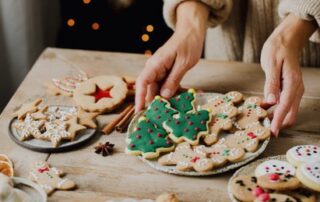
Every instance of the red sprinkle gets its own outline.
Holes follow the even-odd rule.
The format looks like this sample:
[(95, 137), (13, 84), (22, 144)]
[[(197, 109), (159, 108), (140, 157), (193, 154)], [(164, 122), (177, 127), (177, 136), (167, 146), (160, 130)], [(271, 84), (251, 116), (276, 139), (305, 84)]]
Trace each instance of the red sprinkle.
[(194, 163), (198, 161), (199, 159), (200, 161), (200, 157), (196, 156), (197, 157), (193, 157), (190, 161)]
[(152, 133), (152, 129), (148, 129), (148, 133)]
[(275, 181), (279, 180), (280, 176), (277, 174), (273, 173), (269, 175), (269, 179), (272, 181)]
[(155, 143), (151, 140), (149, 142), (149, 144), (153, 145), (151, 144)]
[(141, 135), (138, 134), (137, 136), (136, 134), (136, 138), (139, 139), (141, 138)]
[(191, 120), (189, 123), (188, 121), (188, 125), (193, 125), (193, 122)]
[(249, 132), (248, 134), (247, 132), (247, 136), (251, 138), (252, 139), (256, 138), (257, 137), (253, 132)]
[(134, 144), (130, 144), (131, 149), (132, 148), (136, 146)]
[(157, 134), (158, 137), (162, 137), (162, 134), (160, 133)]
[(261, 187), (257, 187), (253, 190), (253, 194), (256, 198), (257, 197), (264, 193), (264, 191)]
[(270, 198), (270, 197), (269, 193), (262, 193), (259, 197), (259, 199), (263, 202), (267, 202)]

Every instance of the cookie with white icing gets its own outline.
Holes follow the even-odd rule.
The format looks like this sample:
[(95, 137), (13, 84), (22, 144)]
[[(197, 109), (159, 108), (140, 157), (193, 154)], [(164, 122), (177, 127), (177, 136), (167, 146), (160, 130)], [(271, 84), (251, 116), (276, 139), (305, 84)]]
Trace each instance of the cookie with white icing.
[(320, 163), (318, 162), (314, 163), (305, 163), (299, 166), (297, 170), (297, 177), (301, 182), (304, 185), (312, 190), (320, 192)]
[(270, 173), (257, 177), (257, 184), (261, 187), (267, 189), (279, 191), (292, 190), (296, 189), (300, 187), (300, 181), (294, 176), (289, 174), (277, 173)]
[(320, 162), (320, 147), (313, 145), (299, 145), (293, 147), (287, 151), (286, 156), (287, 160), (293, 165), (297, 167), (303, 163), (309, 163)]
[(48, 163), (44, 162), (40, 161), (42, 162), (37, 162), (35, 163), (31, 166), (31, 170), (29, 174), (31, 179), (32, 180), (40, 185), (48, 195), (52, 193), (53, 191), (57, 189), (62, 190), (67, 190), (75, 188), (76, 184), (72, 181), (66, 178), (62, 178), (60, 177), (64, 174), (63, 171), (59, 170), (58, 169), (54, 167), (50, 167)]
[(213, 169), (213, 164), (211, 160), (204, 154), (196, 152), (192, 149), (190, 144), (186, 142), (178, 144), (175, 150), (176, 151), (174, 151), (159, 158), (158, 160), (159, 164), (164, 165), (176, 165), (176, 169), (182, 171), (194, 170), (198, 172), (205, 172)]
[(295, 176), (296, 170), (292, 165), (285, 161), (277, 160), (268, 160), (258, 165), (255, 170), (255, 176), (258, 177), (267, 174), (272, 173), (276, 173), (289, 174), (293, 176)]

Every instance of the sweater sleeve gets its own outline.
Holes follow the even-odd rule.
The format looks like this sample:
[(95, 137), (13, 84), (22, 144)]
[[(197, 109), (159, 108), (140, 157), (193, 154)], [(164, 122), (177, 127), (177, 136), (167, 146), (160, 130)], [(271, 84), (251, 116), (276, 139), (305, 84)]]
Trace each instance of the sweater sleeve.
[(309, 39), (314, 42), (320, 43), (320, 0), (282, 0), (279, 5), (278, 11), (280, 16), (282, 18), (286, 16), (291, 13), (305, 20), (311, 21), (314, 20), (318, 23), (318, 28)]
[[(223, 22), (227, 19), (232, 9), (232, 0), (194, 0), (192, 1), (197, 1), (203, 3), (209, 7), (210, 11), (208, 23), (207, 22), (208, 27), (214, 27)], [(170, 28), (175, 29), (176, 21), (176, 9), (180, 3), (184, 2), (185, 1), (190, 1), (188, 0), (164, 0), (163, 13), (163, 14), (165, 21)]]

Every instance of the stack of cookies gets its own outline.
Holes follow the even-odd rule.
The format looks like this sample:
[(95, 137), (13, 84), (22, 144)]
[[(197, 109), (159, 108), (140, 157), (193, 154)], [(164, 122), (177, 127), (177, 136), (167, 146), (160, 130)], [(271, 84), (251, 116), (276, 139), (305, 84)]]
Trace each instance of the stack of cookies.
[(233, 195), (237, 200), (241, 201), (270, 202), (268, 201), (293, 202), (303, 201), (308, 202), (315, 202), (317, 198), (315, 192), (320, 192), (320, 153), (319, 155), (320, 148), (313, 145), (303, 145), (299, 146), (296, 146), (287, 151), (287, 161), (277, 160), (271, 160), (265, 161), (257, 166), (255, 170), (254, 176), (246, 175), (240, 175), (236, 177), (230, 182), (231, 191)]
[(53, 146), (54, 147), (58, 147), (62, 141), (73, 141), (76, 137), (79, 132), (88, 128), (94, 128), (97, 126), (93, 120), (94, 116), (75, 107), (50, 106), (44, 105), (40, 106), (42, 99), (38, 99), (33, 102), (22, 105), (19, 110), (15, 112), (15, 116), (18, 120), (13, 123), (13, 127), (18, 131), (20, 141), (28, 140), (33, 138), (45, 141), (51, 141)]
[[(147, 159), (153, 159), (157, 158), (160, 165), (175, 165), (177, 170), (184, 171), (194, 170), (200, 172), (207, 172), (224, 165), (229, 162), (238, 162), (243, 160), (246, 152), (255, 152), (258, 148), (260, 142), (266, 140), (271, 134), (269, 129), (263, 126), (261, 122), (267, 115), (266, 111), (260, 107), (261, 101), (260, 97), (250, 97), (243, 101), (243, 94), (234, 91), (220, 96), (216, 96), (203, 105), (196, 107), (196, 92), (192, 89), (168, 100), (158, 96), (152, 101), (144, 114), (139, 120), (134, 130), (128, 135), (126, 152), (135, 155), (141, 155)], [(219, 137), (222, 131), (226, 131), (233, 134), (226, 137)]]

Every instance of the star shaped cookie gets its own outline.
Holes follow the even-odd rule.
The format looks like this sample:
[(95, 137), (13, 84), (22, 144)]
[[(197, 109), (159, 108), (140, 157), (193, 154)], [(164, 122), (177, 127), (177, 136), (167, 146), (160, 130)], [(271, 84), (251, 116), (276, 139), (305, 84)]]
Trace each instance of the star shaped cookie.
[(22, 105), (19, 110), (16, 111), (13, 115), (19, 119), (20, 120), (24, 119), (28, 113), (32, 113), (37, 111), (37, 107), (42, 101), (43, 100), (39, 98), (37, 99), (33, 102), (27, 103)]

